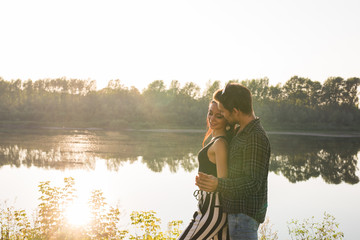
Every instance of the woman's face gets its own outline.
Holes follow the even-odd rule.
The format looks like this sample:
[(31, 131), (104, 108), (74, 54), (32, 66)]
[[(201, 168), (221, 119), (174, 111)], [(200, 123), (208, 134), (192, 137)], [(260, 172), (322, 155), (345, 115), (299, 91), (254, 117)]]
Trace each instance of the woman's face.
[(221, 113), (218, 108), (217, 103), (213, 102), (209, 105), (209, 108), (207, 116), (209, 124), (209, 126), (212, 130), (221, 129), (225, 129), (227, 122), (226, 120)]

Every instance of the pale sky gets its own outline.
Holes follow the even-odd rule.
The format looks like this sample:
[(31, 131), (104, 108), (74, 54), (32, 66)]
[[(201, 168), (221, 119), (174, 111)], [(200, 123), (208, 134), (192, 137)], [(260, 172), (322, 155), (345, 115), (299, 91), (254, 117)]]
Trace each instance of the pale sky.
[(97, 80), (98, 88), (104, 87), (110, 79), (120, 79), (124, 85), (137, 87), (140, 91), (155, 80), (162, 80), (168, 85), (173, 80), (178, 80), (182, 85), (191, 81), (203, 88), (208, 81), (219, 80), (224, 83), (232, 78), (241, 80), (268, 77), (271, 85), (285, 82), (295, 75), (322, 82), (331, 76), (352, 77), (360, 77), (360, 0), (251, 0), (247, 1), (211, 0), (134, 0), (92, 1), (62, 0), (58, 1), (46, 0), (0, 0), (0, 76), (6, 80), (21, 78), (21, 80), (62, 77)]

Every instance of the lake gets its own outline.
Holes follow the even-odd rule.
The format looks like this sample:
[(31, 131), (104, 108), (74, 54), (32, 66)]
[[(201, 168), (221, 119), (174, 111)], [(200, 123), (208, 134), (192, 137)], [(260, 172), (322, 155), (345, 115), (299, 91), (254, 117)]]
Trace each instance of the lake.
[[(168, 222), (172, 220), (183, 220), (185, 228), (196, 208), (196, 201), (192, 194), (195, 189), (194, 180), (198, 170), (197, 154), (200, 149), (203, 136), (203, 131), (128, 131), (120, 132), (96, 130), (56, 129), (25, 129), (21, 130), (0, 130), (0, 203), (6, 202), (6, 204), (25, 209), (30, 212), (37, 207), (39, 195), (38, 186), (40, 182), (51, 181), (53, 185), (62, 185), (64, 177), (75, 177), (78, 199), (78, 215), (86, 216), (85, 206), (92, 190), (99, 189), (103, 191), (108, 203), (119, 206), (122, 213), (122, 221), (124, 228), (129, 228), (129, 214), (133, 211), (145, 211), (154, 210), (161, 219), (164, 231)], [(269, 132), (272, 151), (269, 178), (269, 206), (267, 215), (274, 231), (278, 231), (279, 239), (290, 239), (286, 223), (294, 219), (300, 220), (314, 216), (316, 220), (321, 221), (325, 211), (335, 217), (345, 235), (345, 239), (357, 239), (360, 234), (358, 219), (360, 211), (357, 207), (360, 199), (359, 170), (358, 160), (360, 156), (360, 137), (355, 135), (328, 135), (316, 134), (308, 136)], [(81, 224), (82, 218), (74, 219), (74, 224)]]

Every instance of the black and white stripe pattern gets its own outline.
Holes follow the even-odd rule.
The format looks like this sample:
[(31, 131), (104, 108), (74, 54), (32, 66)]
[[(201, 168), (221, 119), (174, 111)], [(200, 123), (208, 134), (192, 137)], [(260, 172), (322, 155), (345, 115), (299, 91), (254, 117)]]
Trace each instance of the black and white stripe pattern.
[(219, 193), (208, 193), (204, 191), (199, 190), (198, 194), (200, 195), (199, 200), (198, 207), (199, 207), (198, 211), (194, 213), (193, 218), (190, 224), (180, 236), (177, 240), (206, 240), (210, 239), (217, 240), (229, 240), (229, 237), (227, 223), (227, 214), (223, 212), (222, 206), (220, 204)]

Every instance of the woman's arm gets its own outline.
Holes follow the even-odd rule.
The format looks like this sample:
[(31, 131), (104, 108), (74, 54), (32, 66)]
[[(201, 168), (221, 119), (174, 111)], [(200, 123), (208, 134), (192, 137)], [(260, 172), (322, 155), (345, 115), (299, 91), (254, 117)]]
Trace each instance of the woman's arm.
[(220, 178), (226, 178), (227, 176), (228, 169), (227, 165), (228, 159), (228, 144), (226, 140), (219, 138), (221, 139), (217, 139), (211, 147), (214, 153), (215, 160), (217, 171), (217, 177)]

